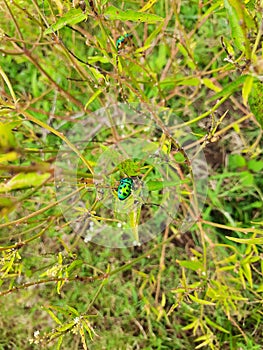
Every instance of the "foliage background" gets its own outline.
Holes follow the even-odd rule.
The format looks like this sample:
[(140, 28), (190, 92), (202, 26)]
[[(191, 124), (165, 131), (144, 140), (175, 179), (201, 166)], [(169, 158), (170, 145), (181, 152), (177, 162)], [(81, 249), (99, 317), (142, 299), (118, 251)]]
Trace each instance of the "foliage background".
[[(0, 23), (1, 54), (0, 61), (0, 148), (0, 218), (1, 282), (0, 349), (39, 349), (39, 347), (57, 349), (261, 349), (263, 345), (262, 311), (263, 275), (262, 228), (262, 122), (263, 118), (262, 97), (262, 1), (153, 1), (146, 2), (70, 1), (51, 0), (41, 1), (0, 1), (1, 16)], [(175, 221), (157, 238), (139, 247), (123, 249), (110, 249), (85, 242), (71, 231), (57, 205), (53, 174), (57, 150), (70, 127), (93, 111), (118, 101), (147, 103), (170, 108), (190, 127), (206, 157), (209, 168), (208, 193), (203, 212), (189, 231), (181, 235)], [(134, 35), (120, 51), (116, 50), (116, 38), (128, 32)], [(162, 148), (167, 135), (163, 134), (158, 141)]]

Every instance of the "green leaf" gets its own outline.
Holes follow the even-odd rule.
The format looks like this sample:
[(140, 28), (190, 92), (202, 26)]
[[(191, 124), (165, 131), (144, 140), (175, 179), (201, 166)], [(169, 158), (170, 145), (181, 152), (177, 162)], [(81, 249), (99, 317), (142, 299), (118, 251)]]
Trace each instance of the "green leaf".
[(6, 208), (11, 207), (15, 204), (14, 203), (11, 199), (4, 197), (0, 197), (0, 209), (2, 208)]
[(75, 322), (72, 322), (65, 324), (60, 327), (58, 327), (55, 329), (59, 332), (64, 332), (72, 328), (75, 324)]
[(186, 78), (179, 80), (176, 85), (181, 86), (179, 85), (190, 86), (198, 86), (201, 82), (199, 78), (193, 77), (186, 77)]
[(75, 270), (76, 270), (76, 268), (82, 265), (83, 265), (83, 261), (81, 260), (74, 260), (69, 266), (67, 269), (68, 273), (70, 273)]
[(182, 330), (190, 330), (190, 329), (198, 327), (199, 323), (199, 320), (197, 319), (196, 318), (193, 322), (182, 328)]
[(61, 332), (57, 332), (53, 330), (52, 333), (47, 334), (49, 335), (49, 339), (51, 340), (56, 339), (61, 336)]
[(241, 172), (240, 175), (240, 181), (243, 186), (253, 186), (254, 184), (254, 178), (253, 174), (249, 173), (251, 172), (245, 171), (247, 172)]
[(76, 316), (78, 317), (79, 316), (79, 312), (74, 308), (68, 305), (66, 305), (66, 307), (70, 312), (71, 313)]
[(82, 324), (85, 329), (88, 333), (91, 340), (93, 339), (93, 335), (92, 330), (89, 325), (89, 324), (85, 319), (84, 322)]
[(253, 159), (249, 160), (247, 165), (249, 169), (255, 172), (259, 172), (262, 171), (263, 167), (263, 161), (261, 160), (260, 160)]
[(207, 317), (205, 315), (205, 320), (207, 323), (209, 325), (225, 333), (229, 334), (230, 332), (222, 327), (215, 323)]
[(179, 152), (177, 153), (175, 153), (174, 158), (177, 163), (183, 163), (185, 162), (185, 158), (183, 154)]
[(263, 128), (263, 82), (256, 80), (253, 85), (250, 94), (248, 98), (248, 103), (252, 113), (253, 113), (256, 119), (262, 128)]
[(62, 323), (53, 312), (49, 309), (45, 309), (51, 317), (57, 324), (62, 325)]
[(200, 22), (203, 21), (204, 18), (209, 16), (210, 14), (214, 12), (219, 8), (222, 6), (222, 0), (221, 0), (217, 1), (217, 2), (213, 4), (211, 2), (211, 6), (209, 6), (207, 10), (202, 16), (200, 19)]
[[(256, 201), (254, 202), (249, 204), (248, 209), (253, 208), (261, 208), (263, 206), (263, 202), (261, 201)], [(246, 207), (245, 206), (243, 210), (245, 210)]]
[(178, 48), (181, 53), (185, 58), (186, 59), (186, 63), (189, 67), (189, 68), (193, 70), (197, 67), (196, 66), (193, 60), (190, 58), (189, 53), (186, 47), (185, 47), (180, 41), (177, 45)]
[(228, 18), (230, 25), (232, 37), (234, 41), (235, 44), (240, 51), (244, 51), (244, 45), (245, 39), (240, 23), (241, 18), (239, 18), (238, 13), (234, 5), (236, 5), (234, 0), (224, 0), (224, 3)]
[(177, 263), (181, 266), (195, 271), (199, 269), (203, 270), (203, 264), (201, 262), (197, 261), (191, 261), (187, 260), (183, 261), (177, 260)]
[(56, 347), (56, 350), (60, 350), (61, 348), (62, 343), (64, 336), (65, 335), (63, 335), (59, 337), (58, 340)]
[(248, 97), (252, 89), (254, 78), (251, 76), (247, 76), (243, 86), (242, 91), (243, 102), (246, 107), (247, 105)]
[(246, 161), (244, 157), (239, 154), (233, 154), (229, 156), (229, 169), (232, 170), (232, 171), (246, 166)]
[(222, 97), (228, 96), (232, 95), (235, 91), (239, 90), (240, 88), (244, 83), (246, 79), (247, 75), (243, 75), (239, 77), (234, 81), (229, 84), (219, 92), (217, 93), (211, 98), (207, 101), (209, 102), (213, 101)]
[(54, 24), (48, 28), (44, 31), (44, 35), (52, 33), (66, 26), (67, 25), (73, 25), (83, 21), (83, 20), (87, 19), (88, 15), (83, 13), (81, 10), (82, 9), (76, 9), (74, 8), (69, 11)]
[(206, 300), (200, 299), (190, 294), (189, 293), (189, 298), (193, 301), (199, 304), (204, 305), (215, 305), (215, 303), (211, 302)]
[(102, 89), (98, 89), (90, 98), (85, 105), (85, 111), (91, 103), (104, 91)]
[(165, 20), (164, 19), (164, 18), (154, 14), (149, 14), (138, 12), (131, 10), (124, 11), (120, 9), (110, 5), (104, 13), (105, 16), (110, 20), (130, 21), (137, 22), (154, 23)]
[(143, 46), (138, 48), (138, 49), (135, 50), (135, 55), (136, 53), (138, 58), (140, 56), (138, 55), (145, 51), (149, 49), (149, 47), (151, 47), (150, 43), (149, 45), (146, 46), (146, 45)]
[(243, 275), (244, 274), (246, 278), (249, 283), (250, 287), (253, 288), (252, 274), (250, 265), (248, 262), (244, 264), (242, 264)]
[(171, 88), (177, 86), (182, 86), (180, 85), (187, 86), (198, 86), (201, 82), (202, 81), (198, 78), (194, 77), (187, 77), (181, 78), (177, 76), (176, 77), (170, 78), (170, 77), (165, 79), (160, 82), (160, 86), (166, 88)]
[(147, 183), (147, 187), (149, 191), (155, 191), (160, 190), (167, 187), (172, 187), (177, 186), (183, 182), (179, 181), (175, 182), (165, 181), (150, 181), (148, 182)]
[(163, 26), (166, 24), (163, 22), (161, 23), (160, 23), (157, 27), (148, 37), (144, 43), (144, 46), (147, 47), (151, 44), (155, 37), (160, 33), (163, 28)]
[(0, 184), (0, 193), (8, 192), (14, 190), (25, 188), (34, 187), (39, 186), (50, 177), (49, 173), (40, 174), (38, 173), (32, 172), (30, 173), (20, 173), (14, 176), (11, 180), (6, 183), (4, 183)]
[(200, 337), (194, 340), (196, 342), (203, 340), (205, 340), (202, 343), (195, 347), (195, 349), (199, 349), (207, 345), (211, 345), (212, 341), (209, 335), (207, 334), (205, 335)]
[(101, 56), (90, 56), (87, 58), (87, 62), (90, 64), (91, 64), (98, 62), (105, 63), (109, 63), (109, 59), (107, 57)]
[(105, 76), (104, 75), (100, 73), (98, 69), (93, 67), (89, 67), (89, 69), (92, 73), (98, 82), (100, 79), (104, 80), (105, 78)]

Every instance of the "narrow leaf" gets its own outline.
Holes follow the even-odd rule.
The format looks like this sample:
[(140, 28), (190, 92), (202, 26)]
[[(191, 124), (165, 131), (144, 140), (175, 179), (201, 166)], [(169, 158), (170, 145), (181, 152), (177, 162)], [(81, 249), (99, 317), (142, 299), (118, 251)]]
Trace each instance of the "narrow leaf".
[(60, 350), (64, 336), (65, 335), (63, 335), (59, 337), (58, 340), (56, 347), (56, 350)]
[(153, 32), (149, 35), (144, 44), (145, 48), (146, 47), (151, 44), (154, 39), (161, 31), (162, 30), (165, 23), (163, 22), (159, 24)]
[(189, 298), (193, 301), (199, 304), (206, 305), (215, 305), (215, 303), (207, 301), (207, 300), (200, 299), (190, 294), (189, 293)]
[(239, 77), (229, 84), (223, 89), (219, 92), (217, 93), (211, 98), (207, 101), (209, 102), (213, 101), (222, 97), (229, 96), (235, 92), (235, 91), (239, 90), (241, 86), (242, 86), (246, 79), (247, 75), (244, 75)]
[(219, 325), (215, 323), (207, 317), (205, 315), (205, 319), (207, 323), (207, 324), (225, 333), (229, 334), (230, 332)]
[(252, 89), (254, 78), (251, 76), (247, 76), (243, 86), (242, 91), (243, 102), (246, 107), (247, 105), (248, 97)]
[(17, 159), (18, 158), (18, 154), (16, 152), (12, 151), (2, 155), (0, 155), (0, 163), (11, 161), (13, 161)]
[(210, 89), (216, 92), (220, 92), (222, 89), (218, 86), (217, 86), (213, 83), (211, 79), (207, 78), (203, 78), (205, 79), (202, 79), (202, 83)]
[(230, 25), (232, 37), (234, 41), (235, 44), (240, 51), (244, 51), (244, 44), (245, 40), (244, 36), (240, 23), (241, 18), (238, 17), (238, 14), (236, 10), (228, 0), (224, 0), (224, 3), (228, 18)]
[(257, 80), (253, 85), (249, 96), (248, 101), (251, 111), (254, 115), (259, 124), (260, 124), (261, 128), (263, 128), (263, 83), (259, 80)]
[(48, 309), (45, 310), (48, 312), (48, 313), (57, 324), (62, 325), (62, 323), (52, 311)]
[(75, 322), (72, 322), (65, 324), (60, 327), (58, 327), (55, 329), (59, 332), (64, 332), (72, 328), (75, 324)]
[(176, 182), (164, 181), (150, 181), (148, 182), (147, 183), (147, 187), (149, 191), (153, 191), (160, 190), (167, 187), (173, 187), (177, 186), (182, 183), (180, 181)]
[(191, 323), (181, 329), (183, 330), (186, 331), (184, 330), (189, 330), (196, 327), (197, 326), (199, 322), (198, 323), (198, 319), (195, 320)]
[(19, 189), (34, 187), (39, 186), (50, 177), (49, 173), (40, 174), (33, 172), (29, 173), (20, 173), (15, 176), (9, 181), (7, 183), (1, 184), (0, 185), (0, 193), (6, 192)]
[(154, 23), (165, 20), (164, 19), (164, 18), (154, 14), (149, 14), (138, 12), (131, 10), (124, 11), (120, 9), (113, 6), (109, 6), (111, 7), (108, 7), (104, 14), (109, 20), (113, 20), (130, 21), (137, 22)]
[(196, 271), (199, 269), (203, 270), (203, 264), (201, 262), (197, 261), (187, 261), (189, 260), (183, 261), (177, 260), (177, 262), (178, 262), (180, 266)]
[(85, 105), (85, 109), (87, 109), (90, 104), (104, 91), (102, 89), (98, 89), (90, 98), (86, 104)]
[(151, 8), (157, 1), (158, 0), (149, 0), (143, 7), (143, 8), (138, 11), (140, 12), (144, 12)]
[(238, 243), (249, 244), (263, 244), (263, 238), (253, 238), (245, 239), (237, 238), (226, 236), (226, 238), (230, 240)]
[(246, 264), (242, 264), (243, 274), (244, 274), (246, 278), (249, 283), (250, 287), (253, 288), (252, 274), (250, 264), (248, 263), (244, 263)]
[(44, 35), (53, 33), (53, 32), (58, 30), (66, 26), (67, 25), (73, 25), (83, 21), (83, 20), (87, 19), (88, 15), (83, 13), (81, 10), (82, 9), (76, 9), (74, 8), (69, 11), (54, 24), (45, 30)]
[(66, 305), (66, 307), (70, 312), (71, 313), (76, 316), (78, 317), (79, 316), (79, 312), (74, 308), (68, 305)]

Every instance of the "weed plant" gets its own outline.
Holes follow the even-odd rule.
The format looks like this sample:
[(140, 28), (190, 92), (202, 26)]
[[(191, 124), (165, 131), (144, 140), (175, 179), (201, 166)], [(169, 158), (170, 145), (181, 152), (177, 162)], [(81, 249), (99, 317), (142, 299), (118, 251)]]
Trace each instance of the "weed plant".
[[(169, 349), (258, 350), (263, 348), (263, 248), (262, 224), (263, 176), (262, 144), (263, 104), (262, 0), (181, 1), (163, 0), (136, 1), (0, 0), (0, 35), (0, 286), (0, 349)], [(116, 194), (120, 179), (132, 177), (131, 195), (120, 203)], [(154, 227), (161, 227), (159, 234), (148, 231), (148, 236), (141, 240), (140, 224), (148, 222), (151, 217), (155, 218)], [(207, 174), (199, 188), (193, 176), (196, 171), (201, 180), (206, 168)], [(119, 125), (111, 122), (116, 106), (123, 106), (118, 111)], [(134, 122), (135, 116), (144, 123), (149, 121), (149, 128)], [(117, 244), (125, 242), (121, 249)]]

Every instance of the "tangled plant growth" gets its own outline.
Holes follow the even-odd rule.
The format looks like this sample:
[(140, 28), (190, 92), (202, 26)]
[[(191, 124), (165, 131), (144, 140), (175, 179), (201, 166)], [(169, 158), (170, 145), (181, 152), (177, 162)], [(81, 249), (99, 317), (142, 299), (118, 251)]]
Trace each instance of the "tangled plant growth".
[(1, 284), (0, 349), (34, 349), (45, 348), (78, 349), (262, 349), (262, 294), (263, 290), (262, 235), (262, 126), (263, 122), (262, 69), (262, 1), (154, 1), (142, 2), (1, 0), (0, 92), (0, 247), (1, 255), (0, 278)]

